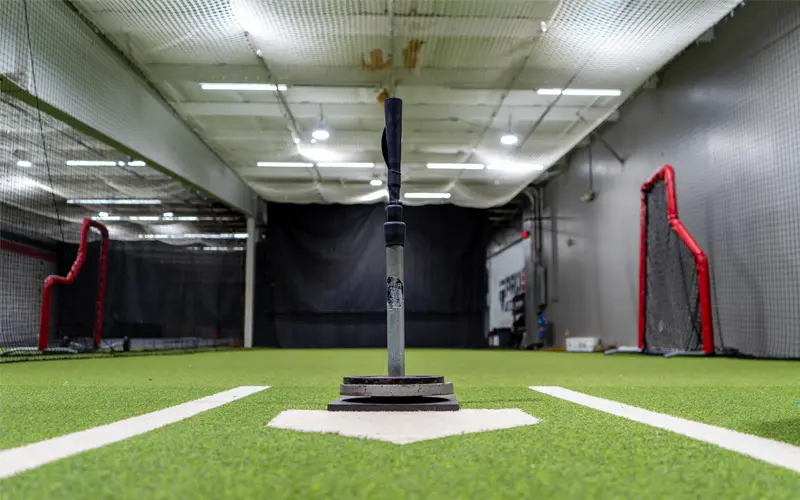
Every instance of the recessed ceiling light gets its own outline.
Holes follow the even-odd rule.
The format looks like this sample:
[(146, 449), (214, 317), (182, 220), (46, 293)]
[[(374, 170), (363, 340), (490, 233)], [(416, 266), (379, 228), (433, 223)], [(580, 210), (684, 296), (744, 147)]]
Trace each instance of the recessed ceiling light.
[(518, 144), (519, 140), (517, 136), (513, 134), (506, 134), (502, 136), (500, 140), (502, 144), (507, 145), (513, 145)]
[(163, 217), (167, 218), (171, 218), (175, 215), (171, 212), (165, 212), (163, 215)]
[(219, 90), (242, 91), (287, 91), (287, 86), (282, 84), (258, 83), (201, 83), (200, 85), (203, 90)]
[(429, 163), (425, 166), (429, 169), (443, 169), (466, 170), (483, 170), (486, 166), (483, 164), (459, 163)]
[(109, 216), (109, 213), (107, 212), (99, 212), (99, 217), (103, 217), (104, 218)]
[(317, 128), (312, 131), (312, 138), (316, 140), (323, 141), (327, 140), (330, 136), (330, 132), (327, 129), (319, 127), (321, 128)]
[(264, 167), (287, 168), (306, 168), (313, 167), (313, 163), (303, 162), (257, 162), (257, 167)]
[(409, 193), (405, 193), (405, 198), (414, 199), (448, 199), (451, 197), (451, 193), (438, 193), (416, 192), (411, 192)]
[(20, 160), (15, 164), (19, 167), (27, 168), (32, 166), (32, 162), (25, 160)]
[(370, 181), (370, 185), (373, 186), (380, 186), (384, 183), (379, 179), (374, 179)]

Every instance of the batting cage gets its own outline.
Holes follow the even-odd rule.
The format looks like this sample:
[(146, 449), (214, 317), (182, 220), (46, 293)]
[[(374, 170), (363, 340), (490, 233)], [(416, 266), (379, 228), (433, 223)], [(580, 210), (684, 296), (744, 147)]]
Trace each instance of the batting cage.
[(149, 166), (145, 160), (122, 153), (50, 115), (45, 105), (5, 78), (0, 96), (0, 149), (3, 153), (0, 195), (0, 361), (156, 352), (190, 351), (240, 345), (242, 338), (246, 220), (242, 215), (207, 198)]

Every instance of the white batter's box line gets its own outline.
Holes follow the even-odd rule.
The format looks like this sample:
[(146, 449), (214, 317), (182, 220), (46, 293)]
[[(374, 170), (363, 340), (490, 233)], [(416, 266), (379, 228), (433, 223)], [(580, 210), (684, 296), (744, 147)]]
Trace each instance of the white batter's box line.
[(665, 430), (720, 447), (761, 461), (800, 473), (800, 447), (787, 443), (668, 415), (610, 400), (601, 398), (555, 386), (530, 386), (529, 389), (600, 411)]
[(7, 450), (0, 451), (0, 480), (47, 464), (58, 460), (124, 440), (191, 417), (203, 412), (216, 408), (269, 388), (269, 386), (243, 386), (160, 410), (104, 425)]

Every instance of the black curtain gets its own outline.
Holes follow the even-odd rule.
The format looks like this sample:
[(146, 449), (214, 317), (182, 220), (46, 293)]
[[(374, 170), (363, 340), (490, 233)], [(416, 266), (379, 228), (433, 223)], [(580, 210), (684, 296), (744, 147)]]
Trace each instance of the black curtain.
[[(218, 335), (223, 338), (241, 339), (243, 326), (244, 252), (221, 252), (197, 250), (155, 242), (131, 242), (111, 241), (108, 262), (107, 289), (105, 302), (103, 338), (167, 338), (190, 337), (213, 338)], [(58, 332), (71, 337), (91, 336), (94, 314), (93, 310), (97, 287), (99, 243), (91, 243), (85, 264), (72, 286), (57, 287)], [(65, 276), (76, 257), (77, 245), (64, 245), (59, 256), (59, 274)]]
[[(384, 205), (296, 205), (270, 204), (266, 238), (258, 244), (254, 344), (262, 346), (300, 347), (363, 347), (386, 346), (385, 250), (383, 237)], [(488, 242), (488, 227), (484, 211), (447, 206), (404, 207), (407, 235), (405, 254), (406, 345), (420, 347), (478, 347), (483, 345), (483, 320), (487, 286), (485, 252)]]

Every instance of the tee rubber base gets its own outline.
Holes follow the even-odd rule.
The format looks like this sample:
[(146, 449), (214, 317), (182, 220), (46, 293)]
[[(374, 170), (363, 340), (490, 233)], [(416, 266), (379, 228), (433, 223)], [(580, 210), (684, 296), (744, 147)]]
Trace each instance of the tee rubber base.
[(459, 404), (454, 395), (437, 396), (393, 397), (378, 397), (344, 396), (339, 399), (328, 404), (328, 411), (390, 412), (429, 411), (459, 411)]

